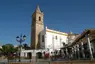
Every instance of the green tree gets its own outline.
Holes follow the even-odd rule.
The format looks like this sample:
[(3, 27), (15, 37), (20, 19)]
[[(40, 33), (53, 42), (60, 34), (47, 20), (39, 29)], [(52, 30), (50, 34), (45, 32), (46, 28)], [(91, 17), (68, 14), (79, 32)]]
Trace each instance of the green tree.
[(2, 49), (0, 47), (0, 56), (2, 56)]
[(3, 45), (1, 50), (3, 55), (8, 58), (8, 61), (10, 56), (11, 58), (16, 51), (17, 53), (17, 48), (16, 48), (11, 44), (7, 44)]

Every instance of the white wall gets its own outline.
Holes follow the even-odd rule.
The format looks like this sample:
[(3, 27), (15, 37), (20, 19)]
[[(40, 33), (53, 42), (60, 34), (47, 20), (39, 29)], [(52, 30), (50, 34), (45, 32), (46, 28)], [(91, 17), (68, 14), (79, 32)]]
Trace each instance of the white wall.
[(42, 52), (42, 53), (48, 50), (43, 49), (40, 49), (38, 50), (22, 50), (21, 53), (22, 58), (23, 57), (27, 57), (27, 53), (30, 53), (31, 51), (32, 56), (35, 56), (37, 52)]
[(45, 44), (45, 48), (54, 49), (59, 49), (64, 46), (63, 45), (62, 43), (65, 42), (63, 43), (67, 43), (67, 37), (68, 36), (59, 34), (48, 32), (46, 32), (46, 36), (45, 40), (46, 40)]
[[(41, 49), (49, 49), (49, 51), (59, 50), (59, 49), (63, 47), (63, 43), (68, 44), (69, 44), (68, 41), (69, 43), (68, 34), (68, 33), (57, 31), (46, 28), (46, 29), (41, 32), (40, 35), (40, 43)], [(71, 43), (75, 38), (76, 36), (73, 34), (74, 35), (70, 36)], [(46, 41), (42, 42), (42, 35), (44, 35), (44, 40)], [(57, 36), (57, 40), (56, 38)]]

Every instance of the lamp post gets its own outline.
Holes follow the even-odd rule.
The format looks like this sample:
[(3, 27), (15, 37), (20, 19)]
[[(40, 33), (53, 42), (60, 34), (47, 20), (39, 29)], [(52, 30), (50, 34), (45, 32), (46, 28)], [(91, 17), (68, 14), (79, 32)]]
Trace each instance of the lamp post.
[(16, 37), (17, 42), (21, 43), (20, 44), (19, 56), (19, 63), (21, 60), (21, 56), (20, 58), (21, 52), (21, 47), (22, 41), (23, 43), (26, 39), (26, 36), (24, 34), (22, 37), (22, 33), (21, 35)]

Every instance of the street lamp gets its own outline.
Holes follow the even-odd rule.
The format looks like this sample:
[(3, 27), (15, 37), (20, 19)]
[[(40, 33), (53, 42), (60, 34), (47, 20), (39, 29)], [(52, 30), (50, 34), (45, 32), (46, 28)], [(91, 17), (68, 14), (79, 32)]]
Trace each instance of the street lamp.
[(16, 37), (17, 42), (19, 42), (20, 44), (19, 56), (19, 63), (21, 60), (21, 56), (20, 58), (21, 52), (21, 43), (24, 42), (26, 40), (26, 36), (24, 34), (22, 37), (22, 33), (21, 35)]

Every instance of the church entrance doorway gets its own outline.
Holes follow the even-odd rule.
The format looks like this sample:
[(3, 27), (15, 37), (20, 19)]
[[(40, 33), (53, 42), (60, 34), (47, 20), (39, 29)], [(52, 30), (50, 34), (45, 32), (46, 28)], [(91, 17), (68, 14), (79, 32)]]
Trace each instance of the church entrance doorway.
[(42, 52), (37, 52), (36, 55), (38, 59), (41, 59), (42, 57)]
[(30, 52), (27, 53), (27, 58), (30, 59), (32, 58), (32, 53)]

